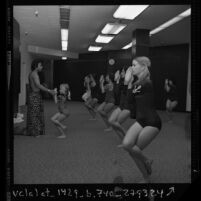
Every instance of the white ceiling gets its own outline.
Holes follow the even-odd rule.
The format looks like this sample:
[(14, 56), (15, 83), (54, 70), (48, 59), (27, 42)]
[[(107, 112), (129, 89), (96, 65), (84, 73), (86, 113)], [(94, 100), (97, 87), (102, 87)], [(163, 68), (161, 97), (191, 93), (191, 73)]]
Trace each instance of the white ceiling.
[[(14, 17), (20, 25), (20, 30), (24, 36), (26, 31), (29, 34), (25, 36), (28, 45), (32, 45), (50, 49), (61, 50), (60, 20), (59, 6), (14, 6)], [(68, 51), (76, 53), (87, 53), (89, 45), (96, 45), (95, 40), (98, 34), (100, 34), (102, 29), (107, 22), (114, 22), (117, 20), (113, 16), (113, 14), (118, 7), (118, 5), (100, 5), (93, 6), (83, 5), (81, 6), (70, 6), (70, 17)], [(102, 50), (119, 50), (124, 46), (131, 42), (132, 32), (136, 29), (153, 29), (164, 23), (189, 8), (191, 6), (185, 5), (151, 5), (133, 21), (126, 20), (122, 20), (122, 22), (127, 24), (127, 27), (120, 32), (109, 44), (104, 44)], [(177, 44), (190, 43), (191, 19), (192, 18), (188, 17), (187, 18), (158, 33), (151, 36), (150, 41), (151, 46), (172, 45)], [(38, 12), (38, 18), (33, 14), (37, 10)]]

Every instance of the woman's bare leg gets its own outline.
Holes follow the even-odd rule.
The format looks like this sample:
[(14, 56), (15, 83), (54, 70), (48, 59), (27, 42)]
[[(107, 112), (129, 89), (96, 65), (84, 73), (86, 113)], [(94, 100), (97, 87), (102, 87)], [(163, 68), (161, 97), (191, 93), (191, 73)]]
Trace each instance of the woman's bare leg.
[(116, 122), (117, 122), (118, 117), (121, 112), (121, 110), (118, 106), (111, 114), (108, 120), (108, 121), (110, 125), (114, 130), (121, 140), (123, 139), (124, 135), (122, 135), (122, 133), (117, 130), (113, 124)]
[(50, 119), (54, 122), (52, 123), (56, 123), (54, 124), (58, 125), (63, 129), (67, 129), (65, 128), (67, 127), (60, 122), (67, 118), (67, 116), (61, 113), (58, 114), (60, 115), (54, 116)]
[[(148, 126), (144, 128), (142, 128), (140, 124), (136, 122), (133, 126), (131, 126), (126, 135), (126, 136), (123, 141), (122, 146), (124, 149), (128, 151), (130, 155), (138, 159), (138, 165), (142, 173), (145, 180), (146, 181), (148, 181), (149, 176), (152, 172), (151, 167), (151, 165), (153, 161), (147, 158), (142, 152), (143, 149), (156, 137), (159, 132), (159, 131), (157, 128)], [(142, 164), (139, 164), (139, 160), (141, 163)]]
[(65, 116), (60, 114), (62, 113), (56, 113), (51, 119), (52, 121), (55, 125), (57, 129), (58, 129), (62, 136), (65, 136), (65, 134), (63, 129), (67, 128), (62, 124), (60, 123), (58, 119), (64, 120), (66, 117), (63, 117)]
[(65, 129), (66, 129), (66, 126), (65, 125), (61, 123), (63, 121), (70, 116), (70, 113), (67, 111), (66, 110), (64, 115), (63, 112), (57, 119), (57, 120), (60, 124), (61, 126), (62, 124), (62, 128)]
[(125, 136), (126, 132), (124, 128), (123, 128), (121, 124), (126, 121), (129, 117), (130, 115), (130, 111), (128, 110), (122, 110), (119, 114), (117, 118), (117, 121), (112, 123), (112, 126), (115, 131), (118, 135), (121, 134), (123, 136)]
[(145, 181), (145, 182), (149, 182), (149, 175), (145, 166), (144, 162), (137, 157), (136, 158), (135, 154), (132, 149), (133, 146), (136, 142), (139, 134), (142, 130), (143, 129), (140, 124), (136, 123), (134, 123), (129, 129), (126, 134), (126, 135), (123, 140), (122, 144), (117, 147), (119, 147), (124, 148), (129, 154), (136, 164), (142, 174)]
[(118, 116), (121, 111), (121, 110), (118, 106), (111, 114), (108, 120), (110, 122), (108, 123), (113, 123), (113, 122), (117, 121)]
[(90, 108), (88, 109), (90, 109), (93, 116), (93, 119), (95, 119), (97, 111), (95, 110), (97, 109), (95, 109), (98, 102), (99, 101), (95, 98), (91, 100), (93, 101), (90, 102)]
[(89, 99), (85, 102), (85, 106), (89, 112), (93, 119), (95, 119), (96, 113), (94, 111), (93, 107), (91, 105), (92, 99), (91, 98)]
[(61, 135), (57, 137), (60, 138), (65, 138), (66, 136), (65, 132), (64, 131), (60, 126), (56, 126), (59, 131), (60, 131)]
[(135, 145), (132, 149), (136, 156), (137, 157), (144, 162), (145, 165), (147, 170), (148, 174), (150, 174), (152, 173), (151, 166), (152, 163), (154, 161), (149, 159), (143, 154), (142, 150), (150, 144), (154, 138), (158, 135), (159, 131), (158, 128), (149, 126), (148, 126), (144, 128), (143, 129), (140, 133), (138, 137), (137, 141)]
[(108, 121), (108, 113), (111, 112), (114, 107), (114, 104), (112, 103), (106, 103), (102, 111), (99, 112), (99, 113), (101, 116), (107, 127), (107, 129), (111, 128), (110, 123)]
[(177, 106), (178, 102), (176, 101), (171, 101), (168, 99), (166, 103), (166, 111), (170, 122), (171, 120), (172, 122), (173, 115), (172, 117), (172, 112), (175, 107)]
[(59, 126), (62, 127), (58, 120), (57, 121), (58, 117), (62, 114), (58, 112), (58, 113), (55, 114), (51, 119), (51, 120), (54, 124)]
[(170, 104), (169, 108), (170, 106), (170, 114), (169, 112), (170, 116), (170, 120), (172, 121), (173, 117), (173, 113), (172, 113), (176, 106), (177, 106), (178, 102), (176, 101), (171, 101)]
[(96, 113), (95, 108), (98, 102), (98, 99), (94, 98), (91, 103), (91, 106)]

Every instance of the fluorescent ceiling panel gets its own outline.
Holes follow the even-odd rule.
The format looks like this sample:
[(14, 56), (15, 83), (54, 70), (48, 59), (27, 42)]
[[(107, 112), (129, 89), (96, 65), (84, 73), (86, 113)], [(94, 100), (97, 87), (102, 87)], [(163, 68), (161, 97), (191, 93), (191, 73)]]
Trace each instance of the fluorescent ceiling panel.
[(113, 36), (109, 36), (99, 35), (98, 36), (95, 41), (98, 43), (109, 43), (114, 37)]
[(187, 16), (191, 15), (191, 8), (189, 8), (189, 9), (180, 14), (179, 16), (184, 17), (189, 17)]
[(163, 27), (159, 27), (155, 29), (151, 31), (150, 30), (150, 35), (152, 35), (159, 32), (164, 29)]
[(66, 41), (62, 41), (62, 50), (64, 51), (68, 50), (67, 49), (68, 42)]
[(108, 23), (108, 25), (107, 23), (101, 32), (104, 34), (117, 34), (127, 26), (124, 24), (110, 23)]
[(67, 51), (67, 47), (62, 47), (62, 51)]
[(66, 60), (68, 58), (66, 57), (62, 57), (62, 60)]
[(149, 5), (122, 5), (118, 7), (118, 8), (113, 15), (114, 18), (126, 19), (131, 20), (135, 19), (138, 15), (144, 11)]
[(150, 32), (150, 35), (152, 35), (159, 32), (160, 31), (172, 25), (190, 15), (191, 15), (191, 9), (189, 9), (184, 12), (173, 18), (165, 23), (154, 29)]
[(98, 50), (102, 49), (102, 47), (94, 46), (89, 46), (88, 51), (100, 51)]
[(131, 47), (132, 47), (132, 42), (122, 48), (123, 49), (127, 49)]
[(61, 29), (61, 40), (63, 41), (67, 41), (68, 39), (68, 29)]

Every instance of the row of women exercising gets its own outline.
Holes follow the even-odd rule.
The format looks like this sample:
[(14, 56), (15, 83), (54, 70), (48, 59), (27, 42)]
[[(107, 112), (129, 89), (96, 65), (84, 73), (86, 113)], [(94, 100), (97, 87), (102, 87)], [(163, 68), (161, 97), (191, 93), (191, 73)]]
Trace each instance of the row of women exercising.
[[(124, 68), (116, 71), (114, 75), (108, 73), (105, 77), (101, 75), (98, 83), (92, 74), (85, 77), (84, 84), (86, 88), (86, 92), (82, 97), (85, 101), (85, 105), (92, 117), (92, 121), (96, 119), (96, 114), (99, 114), (105, 123), (106, 127), (105, 131), (109, 131), (113, 129), (118, 135), (122, 139), (122, 143), (117, 147), (123, 148), (132, 157), (143, 176), (143, 182), (150, 182), (150, 176), (152, 172), (152, 166), (153, 160), (150, 159), (142, 152), (159, 133), (161, 129), (161, 120), (155, 108), (154, 103), (153, 85), (150, 76), (149, 70), (151, 63), (149, 58), (143, 56), (134, 58), (131, 66), (126, 69)], [(122, 127), (122, 123), (126, 121), (131, 115), (133, 108), (135, 112), (135, 120), (134, 122), (127, 131)], [(97, 103), (99, 102), (100, 94), (105, 94), (104, 100), (97, 108)]]

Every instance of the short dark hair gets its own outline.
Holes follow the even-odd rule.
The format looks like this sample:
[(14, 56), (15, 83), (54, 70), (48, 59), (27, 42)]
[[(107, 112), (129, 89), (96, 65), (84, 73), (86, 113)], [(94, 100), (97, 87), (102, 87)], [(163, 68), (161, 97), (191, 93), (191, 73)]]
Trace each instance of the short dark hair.
[(43, 60), (41, 59), (36, 59), (32, 61), (31, 68), (32, 71), (36, 69), (37, 68), (39, 63), (41, 63), (43, 66)]

